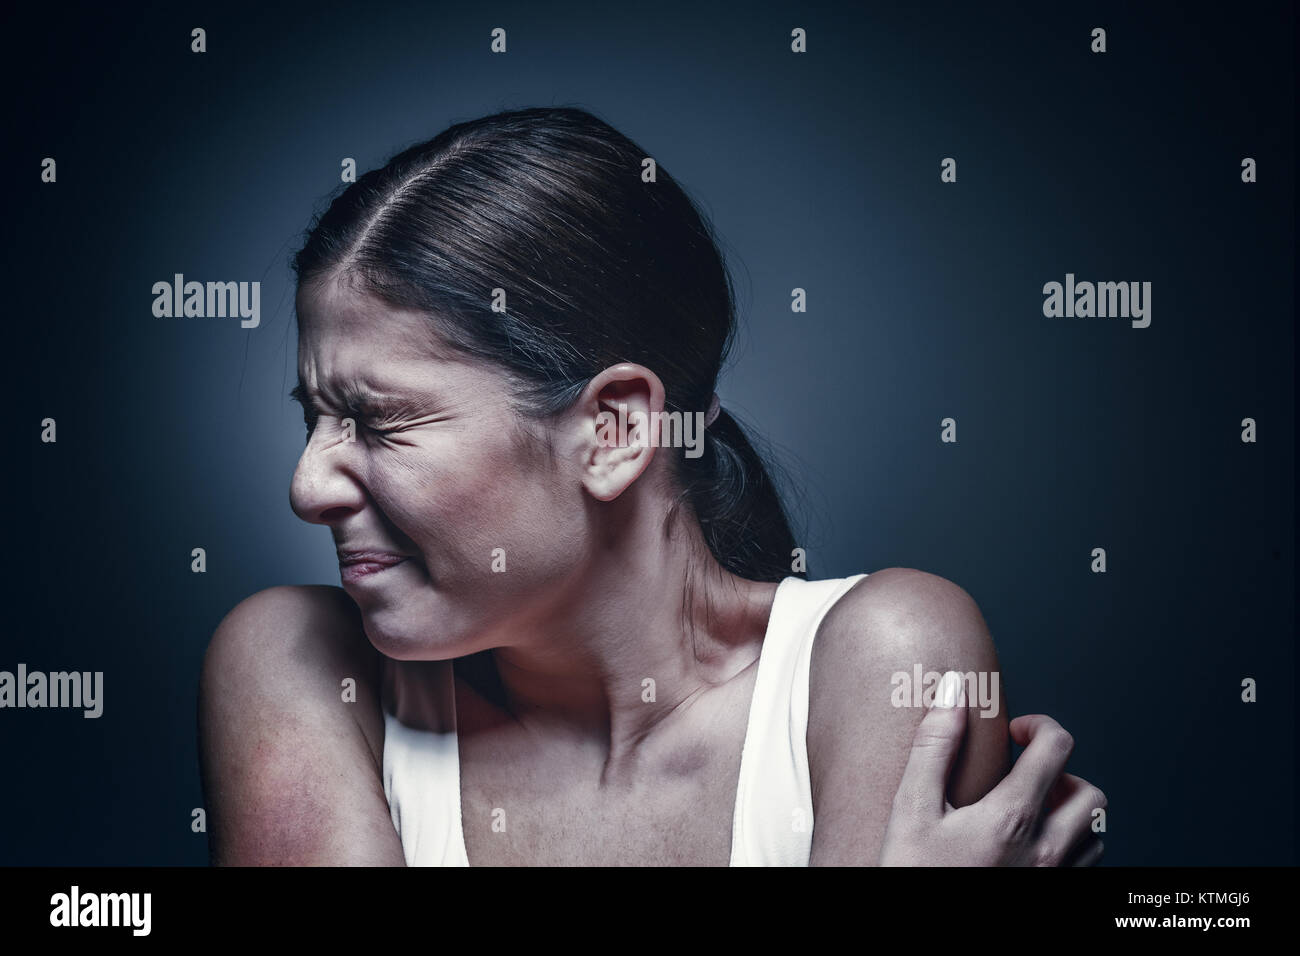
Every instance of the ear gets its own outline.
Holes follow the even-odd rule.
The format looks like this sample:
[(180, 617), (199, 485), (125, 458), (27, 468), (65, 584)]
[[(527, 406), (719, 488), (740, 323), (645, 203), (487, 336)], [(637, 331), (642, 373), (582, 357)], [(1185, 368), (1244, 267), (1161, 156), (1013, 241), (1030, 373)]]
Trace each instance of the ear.
[(582, 482), (589, 493), (598, 500), (610, 501), (622, 494), (647, 468), (659, 443), (658, 429), (665, 399), (665, 390), (657, 375), (643, 366), (632, 363), (623, 363), (606, 369), (591, 380), (576, 406), (581, 416), (579, 424), (582, 441)]

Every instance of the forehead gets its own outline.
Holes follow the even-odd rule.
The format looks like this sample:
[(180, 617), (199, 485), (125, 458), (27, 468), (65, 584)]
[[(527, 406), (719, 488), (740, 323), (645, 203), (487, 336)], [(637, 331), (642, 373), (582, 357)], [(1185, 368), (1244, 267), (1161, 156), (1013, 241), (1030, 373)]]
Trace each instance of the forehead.
[(365, 293), (354, 290), (348, 283), (331, 280), (300, 287), (296, 298), (300, 356), (304, 349), (355, 349), (380, 350), (394, 358), (452, 360), (452, 356), (439, 340), (432, 321), (422, 313), (396, 307)]
[(453, 375), (465, 375), (469, 370), (464, 358), (451, 351), (438, 337), (433, 321), (421, 313), (396, 307), (332, 280), (302, 287), (297, 294), (298, 332), (298, 373), (303, 385), (313, 391), (348, 385), (387, 382), (394, 388), (423, 385)]

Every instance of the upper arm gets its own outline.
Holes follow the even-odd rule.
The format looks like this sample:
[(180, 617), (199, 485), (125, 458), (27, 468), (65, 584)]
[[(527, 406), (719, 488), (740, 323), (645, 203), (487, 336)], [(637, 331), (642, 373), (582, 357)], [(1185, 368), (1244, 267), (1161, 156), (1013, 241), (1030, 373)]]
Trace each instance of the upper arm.
[(987, 707), (970, 700), (966, 734), (949, 778), (948, 801), (959, 807), (979, 800), (1007, 773), (1010, 761), (1008, 722), (995, 649), (979, 608), (964, 590), (943, 578), (911, 569), (891, 568), (868, 575), (841, 598), (826, 615), (814, 642), (810, 669), (808, 747), (815, 813), (811, 865), (875, 865), (896, 791), (908, 759), (915, 730), (926, 710), (914, 704), (911, 691), (918, 667), (932, 702), (933, 677), (951, 669), (966, 675), (969, 700), (973, 680), (986, 680)]
[[(378, 657), (361, 630), (355, 607), (338, 588), (277, 586), (257, 593), (237, 605), (217, 627), (205, 655), (199, 693), (199, 726), (202, 772), (213, 863), (235, 865), (404, 864), (404, 858), (382, 788), (382, 743), (376, 753), (373, 722), (379, 718), (376, 676)], [(344, 701), (344, 678), (355, 679), (356, 701)]]

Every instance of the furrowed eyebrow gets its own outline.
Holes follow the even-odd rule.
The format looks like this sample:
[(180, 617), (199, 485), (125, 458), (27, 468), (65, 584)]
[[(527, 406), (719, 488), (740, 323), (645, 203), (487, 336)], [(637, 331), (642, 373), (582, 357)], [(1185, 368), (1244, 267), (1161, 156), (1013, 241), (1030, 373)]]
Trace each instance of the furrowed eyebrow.
[[(339, 400), (344, 407), (376, 413), (391, 413), (394, 409), (405, 408), (410, 402), (397, 397), (376, 394), (362, 388), (345, 385), (339, 388)], [(289, 393), (291, 399), (298, 402), (307, 410), (317, 410), (316, 402), (303, 382), (299, 381)]]

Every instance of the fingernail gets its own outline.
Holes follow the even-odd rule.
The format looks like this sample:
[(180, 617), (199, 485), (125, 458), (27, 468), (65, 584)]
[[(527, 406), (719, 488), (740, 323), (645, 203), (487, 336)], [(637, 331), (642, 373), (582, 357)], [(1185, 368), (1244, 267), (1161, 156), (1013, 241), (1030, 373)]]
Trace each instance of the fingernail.
[(950, 708), (956, 706), (958, 688), (960, 681), (959, 675), (954, 671), (947, 671), (943, 676), (936, 695), (936, 704), (941, 707)]

